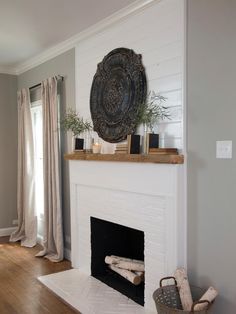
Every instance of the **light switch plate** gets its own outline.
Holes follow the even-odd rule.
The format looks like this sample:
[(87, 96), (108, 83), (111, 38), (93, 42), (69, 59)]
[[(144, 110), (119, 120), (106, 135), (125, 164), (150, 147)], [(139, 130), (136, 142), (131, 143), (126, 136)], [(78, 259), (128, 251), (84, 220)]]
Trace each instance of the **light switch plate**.
[(228, 140), (226, 141), (216, 141), (216, 158), (225, 159), (231, 159), (232, 157), (232, 141)]

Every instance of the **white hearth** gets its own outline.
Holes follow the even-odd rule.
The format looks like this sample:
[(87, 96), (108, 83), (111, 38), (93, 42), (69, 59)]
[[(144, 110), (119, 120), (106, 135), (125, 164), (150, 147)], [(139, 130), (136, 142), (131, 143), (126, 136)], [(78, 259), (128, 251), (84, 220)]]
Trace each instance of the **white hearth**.
[(171, 275), (178, 266), (186, 266), (186, 222), (183, 192), (183, 165), (161, 164), (154, 164), (88, 161), (70, 160), (71, 210), (71, 240), (72, 246), (71, 250), (72, 266), (77, 269), (84, 275), (91, 276), (91, 260), (90, 217), (94, 217), (143, 231), (144, 235), (145, 277), (145, 302), (144, 309), (148, 311), (155, 311), (155, 305), (152, 298), (152, 294), (159, 284), (159, 280), (164, 276)]

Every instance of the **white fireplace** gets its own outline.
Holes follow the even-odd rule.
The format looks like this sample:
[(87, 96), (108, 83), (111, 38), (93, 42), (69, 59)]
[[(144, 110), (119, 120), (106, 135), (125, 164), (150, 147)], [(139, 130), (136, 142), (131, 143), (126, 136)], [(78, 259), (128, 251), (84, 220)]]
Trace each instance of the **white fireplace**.
[(72, 266), (84, 274), (91, 276), (91, 249), (90, 218), (94, 217), (139, 230), (144, 232), (145, 291), (144, 296), (145, 301), (144, 308), (148, 310), (155, 310), (155, 305), (152, 298), (153, 291), (159, 286), (159, 281), (163, 276), (172, 275), (177, 266), (186, 266), (186, 222), (184, 202), (183, 175), (183, 165), (142, 163), (87, 161), (70, 160), (71, 210), (71, 250)]

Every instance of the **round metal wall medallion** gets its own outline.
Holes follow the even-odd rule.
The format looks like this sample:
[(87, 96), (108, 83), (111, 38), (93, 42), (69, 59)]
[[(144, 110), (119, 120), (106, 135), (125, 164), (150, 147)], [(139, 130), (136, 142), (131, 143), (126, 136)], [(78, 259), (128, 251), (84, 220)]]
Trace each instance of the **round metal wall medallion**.
[(94, 127), (94, 129), (102, 139), (108, 142), (115, 143), (126, 139), (127, 135), (134, 133), (136, 126), (136, 119), (139, 106), (145, 101), (147, 91), (145, 70), (141, 61), (141, 55), (136, 54), (133, 50), (125, 48), (117, 48), (104, 57), (103, 61), (98, 64), (97, 70), (94, 76), (90, 96), (90, 109)]

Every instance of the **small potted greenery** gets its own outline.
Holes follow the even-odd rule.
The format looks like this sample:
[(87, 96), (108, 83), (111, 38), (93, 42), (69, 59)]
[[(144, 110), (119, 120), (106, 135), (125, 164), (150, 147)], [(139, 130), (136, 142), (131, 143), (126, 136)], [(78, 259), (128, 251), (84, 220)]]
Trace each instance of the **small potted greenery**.
[(65, 115), (61, 121), (61, 125), (64, 130), (67, 131), (71, 131), (73, 135), (74, 139), (74, 150), (77, 150), (82, 151), (84, 147), (84, 140), (85, 139), (77, 137), (83, 132), (88, 131), (92, 129), (92, 126), (90, 122), (80, 117), (76, 111), (70, 108), (69, 108)]
[(167, 99), (158, 93), (152, 91), (148, 93), (148, 94), (144, 103), (141, 104), (138, 110), (136, 122), (137, 126), (143, 124), (144, 128), (143, 153), (148, 153), (150, 148), (154, 148), (154, 149), (159, 147), (159, 134), (154, 134), (154, 126), (161, 120), (167, 119), (171, 119), (171, 116), (169, 112), (169, 108), (163, 105), (166, 100)]

